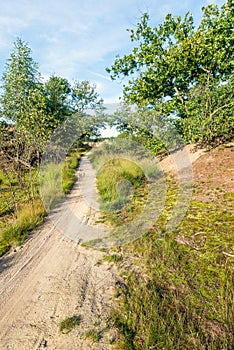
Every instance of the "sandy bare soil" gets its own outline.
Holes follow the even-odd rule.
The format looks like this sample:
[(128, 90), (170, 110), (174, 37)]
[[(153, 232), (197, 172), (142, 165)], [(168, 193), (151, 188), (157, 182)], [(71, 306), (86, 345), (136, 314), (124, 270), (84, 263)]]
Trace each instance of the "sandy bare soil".
[(202, 155), (206, 153), (207, 150), (205, 148), (201, 149), (201, 148), (196, 149), (194, 145), (186, 145), (186, 146), (180, 149), (173, 152), (169, 155), (162, 158), (160, 157), (155, 158), (157, 159), (161, 168), (165, 173), (170, 172), (177, 176), (179, 172), (181, 172), (186, 168), (191, 167), (192, 169), (192, 164)]
[[(17, 349), (24, 350), (45, 348), (66, 350), (81, 349), (98, 349), (102, 350), (112, 348), (108, 341), (114, 336), (114, 330), (107, 330), (108, 316), (116, 278), (115, 268), (105, 263), (97, 263), (103, 256), (102, 252), (92, 249), (85, 249), (79, 245), (80, 240), (72, 240), (67, 231), (63, 235), (61, 225), (57, 230), (49, 218), (43, 226), (33, 234), (26, 244), (13, 250), (0, 259), (0, 349)], [(76, 212), (83, 224), (83, 233), (87, 227), (87, 232), (91, 229), (97, 215), (97, 211), (93, 207), (97, 206), (95, 182), (95, 175), (86, 156), (82, 161), (82, 165), (78, 173), (80, 185), (76, 185), (67, 201), (56, 214), (64, 225), (69, 220), (68, 211)], [(77, 315), (80, 319), (80, 325), (76, 326), (69, 334), (64, 334), (59, 331), (59, 324), (63, 319)], [(85, 339), (85, 334), (89, 329), (99, 333), (101, 339), (95, 343), (89, 338)], [(89, 187), (88, 200), (82, 195), (83, 191)], [(75, 230), (75, 220), (70, 227), (73, 236)], [(91, 209), (88, 202), (92, 202)]]

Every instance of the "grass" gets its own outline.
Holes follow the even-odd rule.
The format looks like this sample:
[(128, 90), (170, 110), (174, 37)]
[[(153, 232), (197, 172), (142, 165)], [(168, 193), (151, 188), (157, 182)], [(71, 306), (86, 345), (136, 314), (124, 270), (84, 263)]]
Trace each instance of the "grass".
[(66, 334), (70, 333), (72, 329), (79, 325), (81, 320), (80, 316), (71, 316), (73, 317), (68, 317), (62, 321), (60, 322), (59, 327), (59, 331), (62, 333)]
[[(31, 173), (25, 171), (23, 175), (24, 177), (23, 186), (20, 186), (14, 173), (9, 174), (9, 178), (6, 177), (3, 172), (0, 172), (0, 187), (1, 185), (0, 202), (0, 256), (6, 253), (12, 246), (16, 246), (22, 244), (25, 240), (30, 232), (43, 222), (43, 219), (46, 214), (46, 210), (49, 210), (57, 205), (65, 195), (70, 192), (76, 179), (75, 175), (75, 171), (79, 164), (79, 160), (82, 154), (86, 152), (86, 148), (80, 148), (77, 150), (73, 150), (62, 165), (58, 164), (49, 164), (45, 169), (41, 169), (40, 175), (41, 177), (39, 182), (39, 173), (38, 169), (34, 169)], [(43, 202), (40, 195), (43, 194)]]
[(16, 246), (22, 244), (26, 238), (29, 232), (30, 232), (36, 227), (41, 224), (46, 213), (42, 202), (39, 196), (36, 180), (38, 174), (36, 170), (34, 170), (30, 173), (26, 172), (23, 174), (24, 186), (19, 185), (14, 173), (9, 174), (9, 179), (1, 173), (0, 176), (2, 180), (1, 182), (0, 209), (0, 257), (9, 250), (11, 246)]
[(63, 167), (62, 174), (62, 182), (63, 192), (66, 194), (70, 193), (76, 180), (75, 172), (79, 165), (79, 163), (82, 153), (83, 153), (81, 149), (79, 152), (75, 152), (73, 153), (67, 158), (65, 163)]
[(30, 232), (36, 227), (41, 224), (45, 215), (45, 210), (42, 202), (38, 199), (31, 203), (27, 203), (21, 206), (17, 212), (16, 212), (14, 217), (11, 222), (9, 222), (7, 226), (2, 230), (0, 244), (0, 256), (4, 254), (11, 246), (16, 246), (22, 244), (26, 238), (29, 232)]
[(93, 330), (90, 330), (85, 333), (85, 337), (86, 339), (88, 338), (92, 340), (92, 342), (98, 342), (100, 339), (101, 338), (99, 332), (98, 333), (95, 329), (91, 329)]
[(72, 153), (66, 158), (64, 163), (51, 163), (41, 166), (40, 173), (40, 191), (46, 210), (48, 211), (56, 207), (57, 204), (60, 203), (64, 196), (70, 193), (76, 180), (75, 172), (79, 165), (79, 161), (84, 151), (85, 150), (80, 150)]
[(233, 212), (223, 209), (222, 205), (192, 201), (187, 214), (180, 226), (172, 232), (165, 232), (166, 223), (175, 200), (176, 185), (171, 180), (164, 212), (151, 231), (136, 241), (122, 248), (123, 259), (122, 265), (122, 274), (125, 275), (124, 282), (128, 288), (129, 294), (115, 293), (118, 298), (112, 313), (112, 321), (114, 326), (118, 328), (121, 340), (117, 342), (116, 349), (146, 349), (162, 349), (167, 350), (177, 349), (216, 350), (225, 349), (230, 350), (234, 348), (234, 259), (222, 253), (233, 253), (233, 236), (234, 228)]
[(110, 255), (106, 255), (103, 257), (103, 261), (110, 262), (118, 263), (122, 261), (123, 260), (122, 256), (116, 254), (112, 254)]
[[(111, 321), (113, 326), (118, 329), (120, 338), (115, 345), (116, 350), (160, 349), (165, 350), (195, 349), (200, 350), (230, 350), (234, 348), (234, 269), (233, 246), (234, 219), (233, 210), (233, 193), (221, 191), (219, 187), (213, 191), (206, 185), (212, 199), (215, 192), (219, 197), (209, 203), (192, 200), (184, 219), (177, 228), (172, 231), (166, 231), (167, 224), (177, 200), (178, 192), (178, 186), (171, 175), (166, 179), (167, 193), (163, 212), (150, 230), (143, 232), (140, 238), (133, 242), (121, 247), (121, 265), (116, 253), (120, 247), (112, 248), (109, 255), (105, 256), (106, 261), (115, 262), (118, 266), (128, 293), (122, 293), (117, 287), (114, 296), (116, 300), (111, 314)], [(115, 184), (122, 178), (115, 175), (116, 164), (121, 167), (127, 166), (131, 169), (131, 163), (122, 165), (121, 160), (125, 158), (116, 144), (113, 151), (113, 147), (110, 143), (97, 149), (97, 153), (92, 156), (93, 163), (99, 170), (98, 188), (101, 199), (105, 199), (108, 203), (116, 199)], [(115, 211), (106, 211), (102, 219), (122, 229), (124, 223), (131, 220), (134, 224), (136, 216), (140, 211), (147, 197), (147, 184), (142, 181), (142, 185), (134, 189), (134, 177), (131, 181), (135, 192), (130, 201)], [(160, 175), (152, 167), (146, 158), (144, 167), (139, 165), (144, 161), (140, 156), (136, 162), (131, 152), (127, 152), (128, 158), (138, 165), (147, 180), (146, 169), (148, 163), (148, 174), (152, 168), (153, 179)], [(140, 205), (136, 199), (138, 190), (141, 194)], [(113, 189), (108, 193), (108, 185)], [(114, 169), (113, 180), (112, 185), (112, 169)], [(157, 204), (155, 199), (155, 208)]]
[(107, 163), (98, 171), (97, 176), (97, 186), (101, 199), (101, 210), (110, 212), (121, 209), (124, 206), (130, 201), (131, 197), (134, 193), (134, 189), (143, 187), (145, 180), (144, 174), (140, 168), (135, 164), (126, 159), (113, 159)]
[(103, 213), (102, 221), (110, 223), (113, 226), (118, 226), (125, 222), (125, 223), (133, 221), (136, 216), (140, 214), (144, 207), (147, 196), (150, 183), (154, 180), (160, 177), (161, 174), (151, 155), (150, 155), (143, 149), (139, 145), (128, 140), (120, 140), (118, 139), (111, 142), (104, 143), (92, 152), (90, 159), (97, 171), (97, 186), (100, 197), (100, 207)]

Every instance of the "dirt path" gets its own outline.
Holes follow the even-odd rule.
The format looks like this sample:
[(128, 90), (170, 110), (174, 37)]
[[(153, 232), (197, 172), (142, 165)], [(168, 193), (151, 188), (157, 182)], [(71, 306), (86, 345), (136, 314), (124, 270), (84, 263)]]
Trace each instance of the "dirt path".
[[(84, 158), (77, 174), (80, 180), (72, 192), (67, 201), (53, 216), (53, 220), (59, 220), (61, 224), (58, 228), (54, 227), (53, 223), (48, 219), (40, 229), (21, 247), (15, 252), (11, 251), (0, 260), (0, 349), (16, 349), (25, 350), (46, 348), (51, 349), (71, 350), (76, 349), (98, 349), (102, 350), (111, 348), (109, 341), (113, 335), (113, 330), (106, 330), (108, 313), (110, 306), (110, 299), (113, 293), (116, 273), (114, 267), (104, 263), (97, 264), (104, 254), (96, 250), (82, 248), (76, 241), (80, 242), (80, 238), (72, 240), (73, 236), (79, 232), (83, 239), (84, 228), (91, 232), (97, 215), (97, 201), (95, 183), (95, 175), (86, 156)], [(81, 323), (68, 334), (62, 334), (59, 330), (59, 325), (62, 320), (72, 316), (80, 317)], [(98, 342), (94, 343), (89, 339), (85, 339), (85, 333), (92, 329), (102, 337)], [(72, 217), (79, 216), (79, 221), (69, 222), (69, 216), (72, 211)], [(74, 225), (78, 222), (86, 223), (82, 231)], [(69, 223), (69, 231), (59, 232)], [(83, 197), (86, 190), (87, 196)]]

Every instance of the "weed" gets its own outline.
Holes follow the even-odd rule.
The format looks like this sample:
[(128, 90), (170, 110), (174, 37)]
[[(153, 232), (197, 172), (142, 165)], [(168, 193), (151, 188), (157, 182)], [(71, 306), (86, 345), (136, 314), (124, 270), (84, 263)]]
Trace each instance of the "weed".
[(115, 338), (111, 338), (109, 341), (110, 346), (111, 345), (114, 345), (116, 341), (116, 339)]
[(98, 342), (101, 338), (100, 334), (94, 329), (90, 330), (85, 333), (85, 338), (89, 338), (94, 342)]
[(65, 334), (69, 333), (75, 327), (80, 324), (81, 320), (81, 317), (79, 316), (71, 316), (73, 317), (68, 317), (62, 321), (60, 322), (59, 327), (59, 331)]
[(103, 257), (103, 259), (104, 261), (118, 263), (122, 261), (123, 259), (123, 257), (119, 255), (115, 254), (111, 255), (107, 255)]

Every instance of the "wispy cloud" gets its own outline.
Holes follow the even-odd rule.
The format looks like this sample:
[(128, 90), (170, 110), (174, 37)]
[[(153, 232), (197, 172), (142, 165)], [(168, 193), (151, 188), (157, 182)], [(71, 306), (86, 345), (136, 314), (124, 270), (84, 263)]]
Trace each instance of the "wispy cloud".
[(91, 71), (90, 73), (96, 76), (106, 80), (111, 81), (111, 78), (109, 76), (102, 74), (94, 72)]

